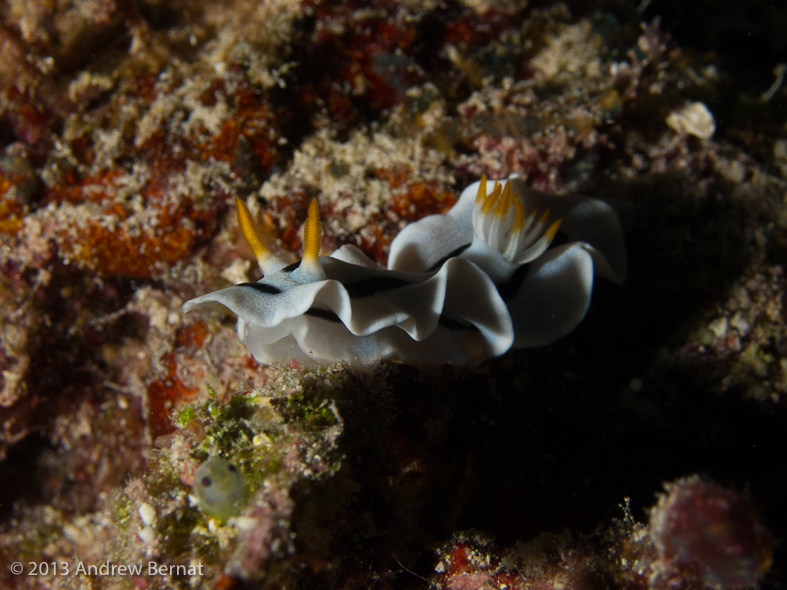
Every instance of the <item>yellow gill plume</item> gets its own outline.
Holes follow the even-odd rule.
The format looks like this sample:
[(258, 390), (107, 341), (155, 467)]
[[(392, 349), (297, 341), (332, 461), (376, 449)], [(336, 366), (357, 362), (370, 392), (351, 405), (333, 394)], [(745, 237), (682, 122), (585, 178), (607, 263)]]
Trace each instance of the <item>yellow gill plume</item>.
[(563, 218), (558, 219), (545, 229), (550, 213), (549, 207), (540, 217), (538, 222), (534, 223), (536, 215), (535, 211), (526, 222), (526, 230), (514, 234), (503, 255), (510, 260), (514, 260), (521, 265), (533, 260), (543, 254), (552, 242), (561, 223)]
[(501, 184), (496, 180), (492, 191), (488, 192), (487, 176), (483, 175), (480, 182), (473, 213), (473, 225), (475, 233), (490, 246), (496, 249), (510, 262), (521, 264), (528, 262), (541, 255), (553, 240), (562, 220), (560, 218), (545, 229), (550, 212), (548, 209), (536, 220), (538, 216), (535, 210), (527, 216), (517, 193), (513, 189), (510, 179)]
[(472, 219), (475, 235), (487, 235), (492, 218), (490, 213), (494, 208), (499, 196), (501, 195), (502, 187), (496, 180), (491, 193), (487, 193), (487, 180), (486, 175), (482, 175), (479, 185), (478, 191), (474, 205)]

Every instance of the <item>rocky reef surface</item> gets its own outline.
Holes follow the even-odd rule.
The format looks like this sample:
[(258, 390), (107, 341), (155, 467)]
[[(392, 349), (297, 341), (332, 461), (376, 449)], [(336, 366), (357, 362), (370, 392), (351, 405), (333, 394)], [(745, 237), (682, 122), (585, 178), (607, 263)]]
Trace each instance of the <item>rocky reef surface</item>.
[[(719, 10), (693, 45), (686, 31), (694, 9), (619, 2), (432, 1), (62, 0), (55, 2), (9, 0), (0, 5), (0, 495), (0, 588), (203, 588), (688, 589), (786, 586), (787, 470), (787, 327), (783, 308), (787, 243), (787, 48), (778, 28), (787, 12), (763, 1)], [(630, 203), (629, 276), (622, 288), (597, 281), (589, 314), (573, 333), (549, 347), (513, 352), (477, 367), (421, 371), (392, 362), (361, 370), (348, 365), (260, 367), (236, 339), (233, 318), (224, 313), (181, 314), (181, 303), (199, 294), (260, 276), (234, 218), (233, 197), (243, 198), (280, 256), (297, 259), (307, 204), (318, 197), (325, 227), (325, 250), (352, 243), (383, 264), (394, 235), (410, 221), (450, 208), (461, 189), (482, 176), (500, 178), (515, 173), (550, 194), (573, 192)]]

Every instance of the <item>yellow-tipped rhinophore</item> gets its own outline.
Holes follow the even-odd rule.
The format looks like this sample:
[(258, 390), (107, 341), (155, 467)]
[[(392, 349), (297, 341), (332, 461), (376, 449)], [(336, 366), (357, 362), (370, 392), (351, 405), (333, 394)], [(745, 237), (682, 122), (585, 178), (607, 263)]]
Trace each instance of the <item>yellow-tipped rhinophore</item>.
[(308, 214), (303, 231), (303, 257), (298, 267), (289, 275), (293, 280), (302, 284), (324, 280), (326, 276), (319, 255), (322, 238), (322, 226), (319, 216), (319, 208), (317, 200), (313, 199), (308, 208)]
[(275, 257), (265, 244), (261, 237), (257, 227), (248, 208), (242, 199), (235, 197), (235, 201), (237, 212), (237, 219), (243, 236), (252, 251), (260, 266), (264, 270), (267, 262)]
[(316, 198), (311, 201), (308, 210), (308, 214), (304, 229), (303, 245), (304, 245), (303, 261), (309, 264), (318, 260), (322, 239), (322, 226), (319, 215), (319, 206)]

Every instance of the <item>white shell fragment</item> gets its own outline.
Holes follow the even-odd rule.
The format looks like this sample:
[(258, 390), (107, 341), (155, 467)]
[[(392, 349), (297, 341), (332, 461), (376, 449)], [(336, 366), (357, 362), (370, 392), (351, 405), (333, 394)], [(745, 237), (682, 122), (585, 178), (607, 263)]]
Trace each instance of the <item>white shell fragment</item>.
[[(238, 316), (237, 335), (259, 362), (268, 364), (296, 360), (305, 364), (343, 361), (364, 366), (389, 358), (420, 366), (475, 363), (501, 355), (511, 348), (546, 345), (569, 333), (583, 318), (590, 302), (594, 273), (619, 284), (625, 279), (626, 256), (620, 220), (614, 209), (604, 202), (576, 195), (552, 196), (528, 189), (520, 177), (514, 175), (489, 187), (485, 178), (465, 189), (454, 207), (445, 214), (429, 216), (404, 228), (392, 243), (387, 269), (377, 264), (356, 248), (347, 244), (329, 256), (318, 256), (321, 234), (316, 200), (311, 204), (304, 234), (303, 261), (285, 268), (264, 246), (243, 203), (236, 199), (241, 227), (266, 276), (256, 283), (244, 283), (192, 299), (183, 305), (184, 312), (210, 304), (221, 304)], [(557, 234), (563, 245), (549, 248)]]
[(715, 131), (715, 121), (712, 114), (704, 103), (700, 102), (689, 102), (679, 109), (670, 112), (666, 119), (667, 125), (679, 134), (686, 135), (693, 135), (703, 140), (707, 140), (711, 138)]

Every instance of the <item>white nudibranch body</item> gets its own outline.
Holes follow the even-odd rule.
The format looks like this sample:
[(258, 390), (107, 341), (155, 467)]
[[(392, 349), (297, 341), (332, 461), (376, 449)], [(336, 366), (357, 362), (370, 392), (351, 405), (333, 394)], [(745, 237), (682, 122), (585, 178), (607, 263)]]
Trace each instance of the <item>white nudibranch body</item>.
[[(238, 316), (237, 335), (259, 362), (267, 364), (296, 360), (305, 364), (344, 361), (365, 366), (388, 358), (419, 366), (476, 363), (515, 348), (546, 345), (569, 333), (584, 317), (590, 301), (594, 273), (619, 284), (625, 279), (626, 255), (621, 225), (616, 211), (603, 201), (576, 195), (552, 196), (526, 188), (520, 176), (514, 175), (490, 188), (485, 178), (464, 190), (454, 207), (445, 214), (429, 216), (405, 227), (393, 240), (387, 269), (377, 264), (357, 248), (347, 244), (328, 256), (319, 256), (321, 233), (317, 201), (312, 201), (304, 231), (304, 255), (301, 262), (287, 267), (266, 248), (244, 203), (236, 198), (239, 224), (266, 277), (255, 283), (245, 283), (192, 299), (183, 305), (184, 312), (210, 304), (221, 304)], [(550, 248), (557, 234), (564, 238), (562, 245)]]

